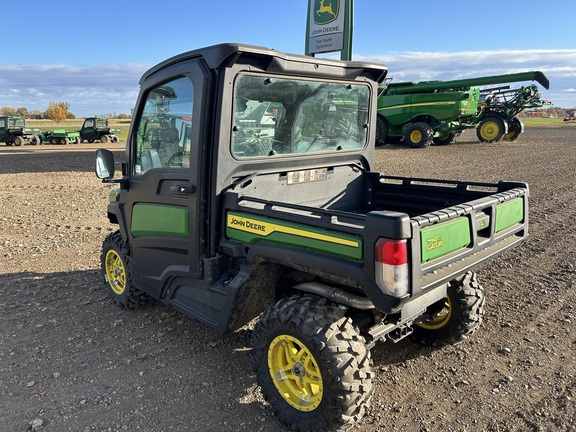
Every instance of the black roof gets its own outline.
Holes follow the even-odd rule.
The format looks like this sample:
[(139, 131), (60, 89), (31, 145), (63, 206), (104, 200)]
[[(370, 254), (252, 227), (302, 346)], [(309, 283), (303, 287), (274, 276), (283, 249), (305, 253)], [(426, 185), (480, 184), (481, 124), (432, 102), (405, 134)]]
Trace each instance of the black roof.
[(387, 70), (386, 66), (381, 64), (352, 61), (348, 62), (344, 61), (313, 57), (296, 54), (290, 54), (264, 47), (235, 43), (224, 43), (182, 53), (172, 57), (154, 66), (144, 73), (141, 79), (140, 84), (149, 77), (171, 65), (194, 58), (201, 57), (210, 69), (217, 69), (230, 66), (241, 61), (247, 57), (251, 57), (251, 62), (258, 62), (263, 69), (273, 73), (281, 73), (286, 70), (286, 63), (290, 62), (292, 66), (299, 63), (298, 73), (313, 76), (318, 75), (339, 78), (354, 79), (360, 75), (365, 76), (377, 82), (382, 82), (386, 76)]

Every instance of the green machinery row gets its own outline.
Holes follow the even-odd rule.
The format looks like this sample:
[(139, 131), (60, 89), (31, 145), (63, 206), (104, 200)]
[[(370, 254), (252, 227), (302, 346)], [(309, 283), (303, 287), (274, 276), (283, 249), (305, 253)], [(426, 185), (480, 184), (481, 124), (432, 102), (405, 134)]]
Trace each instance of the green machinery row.
[[(436, 81), (388, 83), (379, 89), (376, 145), (403, 143), (411, 147), (426, 147), (432, 144), (444, 145), (453, 143), (464, 129), (476, 128), (477, 136), (481, 142), (496, 142), (502, 139), (513, 141), (524, 131), (524, 126), (518, 115), (523, 109), (540, 107), (545, 104), (536, 85), (532, 84), (512, 90), (509, 85), (481, 89), (480, 86), (526, 81), (536, 81), (545, 88), (549, 89), (549, 80), (541, 71), (527, 72), (448, 81)], [(45, 143), (58, 144), (79, 143), (85, 141), (117, 142), (118, 138), (108, 124), (108, 118), (87, 118), (80, 131), (68, 132), (62, 129), (42, 133), (27, 128), (23, 117), (0, 117), (0, 141), (8, 145), (39, 144)]]
[(537, 86), (533, 84), (514, 89), (507, 85), (481, 89), (480, 86), (502, 84), (525, 81), (536, 81), (545, 88), (549, 89), (549, 81), (543, 73), (538, 71), (446, 81), (437, 81), (388, 83), (380, 88), (378, 104), (377, 145), (403, 143), (411, 147), (426, 147), (431, 144), (444, 145), (454, 142), (463, 130), (476, 127), (477, 137), (482, 142), (495, 142), (501, 139), (513, 141), (523, 132), (524, 126), (518, 115), (524, 109), (544, 106), (546, 102), (542, 100)]
[(16, 116), (0, 117), (0, 142), (4, 142), (9, 146), (20, 146), (26, 144), (36, 145), (43, 144), (78, 144), (85, 141), (89, 142), (100, 141), (103, 143), (110, 142), (118, 142), (118, 137), (114, 134), (120, 131), (117, 129), (110, 129), (107, 118), (101, 118), (91, 117), (85, 119), (81, 129), (78, 131), (67, 131), (63, 129), (57, 129), (53, 131), (40, 132), (40, 130), (27, 127), (25, 118)]

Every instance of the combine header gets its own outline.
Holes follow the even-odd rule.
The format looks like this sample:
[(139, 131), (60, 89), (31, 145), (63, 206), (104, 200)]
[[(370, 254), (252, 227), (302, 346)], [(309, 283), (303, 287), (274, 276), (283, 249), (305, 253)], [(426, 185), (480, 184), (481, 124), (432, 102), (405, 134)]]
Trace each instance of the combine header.
[(519, 73), (458, 80), (392, 83), (380, 88), (380, 94), (378, 100), (378, 121), (377, 144), (405, 142), (409, 147), (425, 147), (433, 143), (440, 145), (451, 144), (464, 129), (477, 128), (477, 135), (481, 142), (494, 142), (503, 138), (514, 141), (523, 131), (523, 125), (517, 114), (524, 109), (543, 105), (537, 86), (531, 85), (511, 90), (509, 85), (481, 91), (480, 86), (526, 81), (536, 81), (545, 88), (549, 89), (549, 80), (541, 71)]

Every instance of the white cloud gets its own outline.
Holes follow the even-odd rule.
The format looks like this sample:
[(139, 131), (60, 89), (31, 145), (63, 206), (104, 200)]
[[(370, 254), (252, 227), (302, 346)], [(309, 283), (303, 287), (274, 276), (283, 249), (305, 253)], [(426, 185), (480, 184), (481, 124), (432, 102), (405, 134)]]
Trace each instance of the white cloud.
[[(141, 76), (151, 65), (145, 64), (126, 63), (94, 66), (44, 65), (0, 65), (0, 106), (26, 107), (30, 110), (46, 110), (50, 101), (68, 102), (72, 112), (78, 116), (112, 113), (129, 113), (135, 103), (139, 88), (138, 82)], [(542, 95), (559, 107), (576, 107), (576, 50), (499, 50), (495, 51), (432, 52), (394, 52), (362, 56), (354, 54), (354, 60), (384, 63), (388, 66), (389, 76), (396, 81), (444, 80), (486, 76), (537, 70), (544, 72), (550, 80), (550, 91), (541, 88)]]
[[(395, 82), (410, 81), (445, 80), (489, 76), (530, 71), (543, 71), (550, 81), (550, 90), (546, 90), (540, 87), (541, 94), (556, 106), (565, 107), (576, 107), (575, 85), (576, 81), (576, 50), (499, 50), (493, 51), (436, 52), (417, 52), (393, 53), (373, 55), (355, 56), (355, 60), (378, 62), (386, 64), (389, 70), (388, 77), (393, 78)], [(528, 84), (518, 83), (517, 86)]]
[(45, 111), (51, 101), (60, 102), (68, 102), (72, 113), (78, 116), (113, 113), (129, 113), (135, 102), (139, 88), (138, 82), (143, 72), (147, 70), (150, 65), (140, 64), (117, 64), (113, 65), (89, 66), (45, 65), (0, 65), (0, 102), (1, 106), (26, 107), (29, 111), (38, 110)]

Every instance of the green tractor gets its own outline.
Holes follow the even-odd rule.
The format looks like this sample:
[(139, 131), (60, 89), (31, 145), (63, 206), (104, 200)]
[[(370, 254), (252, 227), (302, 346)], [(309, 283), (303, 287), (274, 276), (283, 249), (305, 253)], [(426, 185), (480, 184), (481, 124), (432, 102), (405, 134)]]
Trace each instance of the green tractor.
[(40, 144), (40, 139), (32, 133), (32, 130), (26, 127), (26, 120), (24, 117), (12, 116), (0, 117), (0, 142), (4, 142), (8, 146), (21, 146), (24, 144), (29, 144), (36, 145)]
[(513, 90), (503, 87), (481, 90), (479, 86), (532, 80), (539, 82), (544, 88), (549, 89), (549, 81), (541, 71), (519, 73), (449, 81), (437, 81), (390, 83), (380, 88), (378, 100), (377, 145), (389, 143), (404, 143), (414, 148), (426, 147), (432, 144), (443, 145), (452, 143), (464, 129), (477, 128), (477, 135), (481, 142), (494, 142), (504, 138), (510, 140), (516, 139), (523, 130), (523, 125), (517, 114), (524, 109), (543, 105), (536, 84)]
[(80, 135), (81, 142), (87, 141), (91, 143), (98, 140), (104, 143), (110, 142), (115, 143), (119, 141), (119, 138), (114, 134), (120, 131), (117, 129), (110, 129), (107, 118), (89, 117), (91, 118), (86, 118), (79, 133)]

